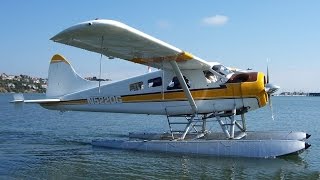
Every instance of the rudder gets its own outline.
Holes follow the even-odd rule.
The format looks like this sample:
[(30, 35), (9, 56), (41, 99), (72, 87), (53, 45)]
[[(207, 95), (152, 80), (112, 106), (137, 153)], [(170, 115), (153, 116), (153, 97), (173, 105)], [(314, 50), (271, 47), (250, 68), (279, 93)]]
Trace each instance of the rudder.
[(50, 63), (48, 75), (48, 84), (46, 93), (47, 99), (48, 97), (53, 98), (57, 98), (62, 96), (68, 94), (80, 91), (81, 90), (96, 86), (97, 83), (86, 80), (77, 74), (69, 62), (62, 56), (58, 54), (57, 54), (52, 57)]

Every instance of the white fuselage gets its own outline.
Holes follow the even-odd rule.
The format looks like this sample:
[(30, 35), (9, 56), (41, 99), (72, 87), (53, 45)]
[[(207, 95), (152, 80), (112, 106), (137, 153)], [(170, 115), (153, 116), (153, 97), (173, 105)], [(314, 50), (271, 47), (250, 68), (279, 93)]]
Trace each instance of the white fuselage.
[[(101, 82), (100, 88), (97, 81), (95, 86), (88, 89), (64, 95), (59, 103), (42, 104), (45, 108), (66, 111), (86, 111), (107, 112), (126, 113), (149, 114), (171, 115), (184, 114), (192, 114), (192, 109), (181, 88), (176, 89), (172, 89), (172, 80), (175, 75), (170, 71), (157, 71), (154, 72), (120, 81), (114, 82)], [(188, 79), (189, 88), (194, 97), (196, 105), (198, 106), (198, 113), (204, 114), (209, 113), (223, 111), (227, 111), (235, 108), (240, 109), (247, 106), (251, 110), (256, 109), (260, 107), (258, 97), (250, 96), (240, 96), (236, 94), (233, 95), (227, 92), (231, 89), (219, 81), (213, 82), (208, 82), (204, 75), (203, 71), (197, 70), (186, 70), (181, 73)], [(159, 84), (159, 79), (161, 80)]]

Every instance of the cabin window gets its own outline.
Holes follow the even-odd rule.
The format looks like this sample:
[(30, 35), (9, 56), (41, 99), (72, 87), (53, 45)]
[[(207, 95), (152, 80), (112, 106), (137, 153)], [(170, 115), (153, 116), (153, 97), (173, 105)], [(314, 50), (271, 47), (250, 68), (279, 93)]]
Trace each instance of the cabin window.
[[(167, 88), (167, 90), (181, 89), (182, 88), (180, 83), (177, 77), (175, 76), (169, 84)], [(183, 75), (185, 82), (186, 80), (186, 83), (189, 89), (190, 87), (190, 81), (184, 76)]]
[(143, 82), (138, 82), (130, 84), (129, 89), (130, 87), (130, 91), (136, 91), (141, 90), (145, 87), (143, 87)]
[(155, 87), (162, 86), (162, 78), (160, 77), (156, 77), (158, 78), (149, 79), (148, 82), (148, 87), (150, 88), (151, 87)]

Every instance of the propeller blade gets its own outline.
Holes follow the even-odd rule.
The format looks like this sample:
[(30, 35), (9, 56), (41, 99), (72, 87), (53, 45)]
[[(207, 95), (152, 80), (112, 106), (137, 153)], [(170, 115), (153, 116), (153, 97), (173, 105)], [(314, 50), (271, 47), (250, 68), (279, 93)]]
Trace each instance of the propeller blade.
[(271, 83), (270, 82), (269, 66), (268, 68), (269, 64), (269, 59), (267, 59), (267, 77), (266, 82), (267, 80), (265, 87), (265, 91), (266, 91), (268, 95), (269, 105), (271, 113), (271, 117), (273, 121), (274, 119), (274, 114), (272, 104), (271, 98), (272, 94), (276, 92), (280, 87)]
[(271, 98), (271, 94), (268, 94), (269, 104), (270, 109), (271, 113), (271, 117), (273, 121), (274, 119), (274, 114), (272, 104)]
[(270, 79), (269, 66), (269, 59), (267, 59), (267, 74), (266, 81), (267, 81), (265, 85), (265, 90), (268, 94), (272, 94), (279, 90), (280, 88), (280, 87), (274, 84), (270, 83)]
[(269, 73), (268, 62), (267, 65), (267, 84), (269, 84)]

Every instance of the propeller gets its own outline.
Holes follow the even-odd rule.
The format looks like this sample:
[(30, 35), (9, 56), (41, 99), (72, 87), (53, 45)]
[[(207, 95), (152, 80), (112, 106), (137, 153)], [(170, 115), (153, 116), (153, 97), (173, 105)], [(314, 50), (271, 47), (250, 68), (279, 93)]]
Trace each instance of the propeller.
[(265, 90), (268, 95), (269, 105), (271, 111), (272, 117), (271, 115), (272, 119), (273, 121), (274, 119), (274, 115), (272, 106), (271, 95), (280, 89), (280, 86), (278, 86), (274, 84), (270, 83), (270, 77), (268, 63), (267, 64), (267, 81), (265, 86)]

